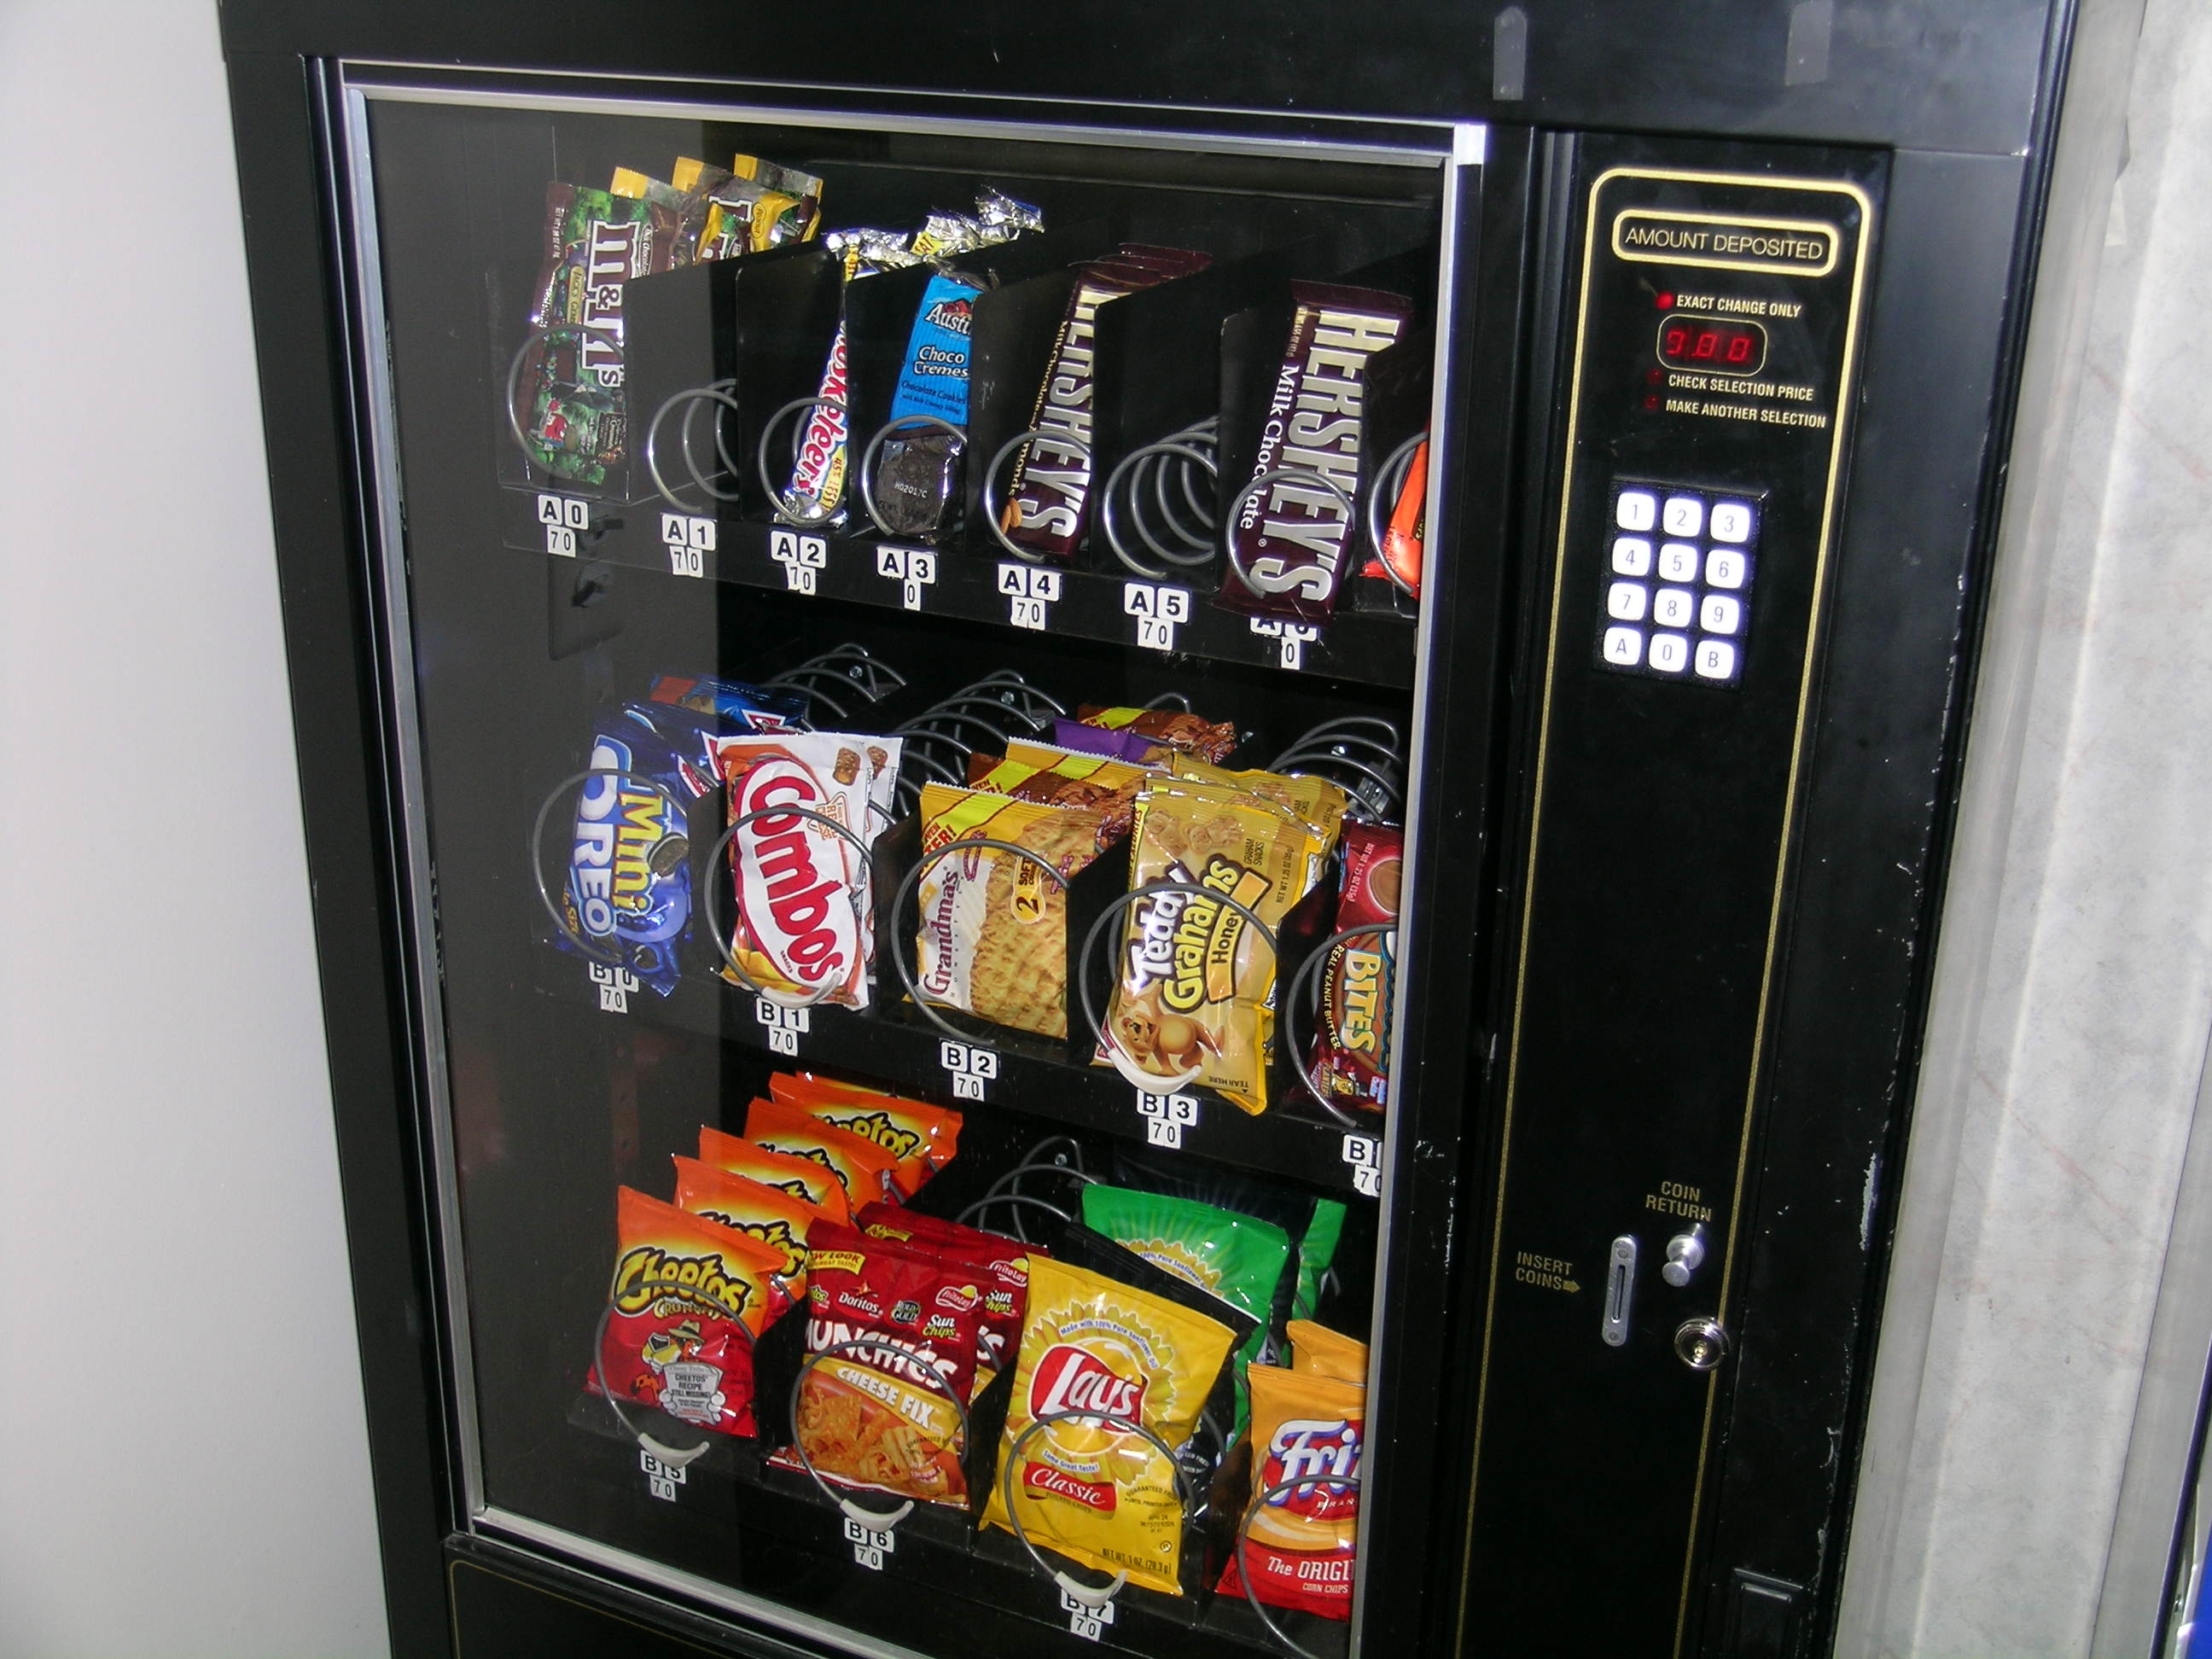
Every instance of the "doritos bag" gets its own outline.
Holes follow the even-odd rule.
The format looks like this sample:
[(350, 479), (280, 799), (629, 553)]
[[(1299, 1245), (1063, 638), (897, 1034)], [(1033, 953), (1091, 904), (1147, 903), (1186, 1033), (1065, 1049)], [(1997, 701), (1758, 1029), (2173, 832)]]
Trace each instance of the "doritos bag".
[(1146, 1439), (1102, 1419), (1142, 1423), (1173, 1449), (1188, 1442), (1237, 1334), (1231, 1326), (1087, 1269), (1039, 1256), (1031, 1260), (1029, 1308), (1000, 1452), (1001, 1474), (993, 1484), (983, 1520), (1011, 1531), (1005, 1469), (1017, 1442), (1037, 1419), (1067, 1411), (1097, 1413), (1102, 1421), (1056, 1421), (1028, 1438), (1010, 1475), (1023, 1529), (1032, 1542), (1097, 1570), (1126, 1572), (1131, 1583), (1180, 1596), (1183, 1510), (1172, 1468)]
[(842, 1224), (851, 1222), (852, 1212), (844, 1188), (835, 1174), (821, 1163), (770, 1149), (702, 1124), (699, 1139), (699, 1160), (719, 1170), (738, 1175), (797, 1197), (824, 1212), (830, 1218)]
[(805, 1298), (808, 1234), (813, 1224), (831, 1222), (829, 1212), (790, 1193), (679, 1154), (673, 1158), (676, 1173), (675, 1201), (678, 1207), (750, 1236), (778, 1254), (781, 1262), (777, 1276), (793, 1301)]
[(1255, 1494), (1289, 1481), (1304, 1482), (1261, 1502), (1236, 1554), (1224, 1566), (1218, 1589), (1241, 1595), (1246, 1573), (1257, 1599), (1267, 1604), (1346, 1620), (1350, 1615), (1358, 1509), (1358, 1488), (1336, 1484), (1359, 1473), (1364, 1443), (1364, 1387), (1339, 1379), (1255, 1364), (1250, 1370)]
[(972, 1389), (982, 1295), (969, 1270), (924, 1248), (868, 1237), (848, 1228), (824, 1224), (814, 1237), (807, 1351), (817, 1355), (848, 1340), (865, 1342), (811, 1366), (801, 1382), (794, 1430), (817, 1473), (838, 1484), (931, 1502), (963, 1504), (968, 1491), (962, 1462), (966, 1450), (956, 1400), (965, 1401)]
[(752, 1342), (791, 1303), (774, 1281), (781, 1258), (759, 1241), (626, 1187), (618, 1189), (618, 1255), (610, 1293), (612, 1306), (599, 1361), (605, 1389), (623, 1401), (653, 1406), (684, 1421), (720, 1432), (747, 1437), (754, 1433)]
[(748, 1107), (746, 1138), (766, 1148), (811, 1161), (835, 1175), (854, 1208), (880, 1200), (900, 1202), (904, 1196), (896, 1179), (899, 1160), (875, 1143), (819, 1121), (803, 1108), (789, 1103), (756, 1097)]

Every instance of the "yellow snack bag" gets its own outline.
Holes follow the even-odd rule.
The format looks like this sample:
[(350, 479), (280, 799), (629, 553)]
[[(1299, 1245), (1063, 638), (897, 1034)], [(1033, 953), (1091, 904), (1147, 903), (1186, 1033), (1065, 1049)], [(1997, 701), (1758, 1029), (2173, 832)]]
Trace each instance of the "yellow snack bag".
[[(1066, 894), (1036, 862), (1003, 851), (977, 848), (951, 853), (927, 866), (921, 878), (916, 983), (932, 1003), (964, 1010), (994, 1023), (1053, 1037), (1066, 1036)], [(1067, 878), (1096, 858), (1103, 814), (1093, 808), (1060, 806), (930, 782), (921, 794), (924, 854), (969, 836), (998, 841), (1031, 850)]]
[(1188, 1441), (1236, 1336), (1230, 1327), (1178, 1304), (1091, 1271), (1038, 1255), (1030, 1258), (1029, 1302), (996, 1478), (983, 1516), (985, 1523), (1013, 1531), (1005, 1494), (1011, 1483), (1023, 1531), (1036, 1546), (1100, 1571), (1124, 1572), (1131, 1583), (1179, 1596), (1183, 1511), (1172, 1468), (1144, 1437), (1098, 1422), (1055, 1421), (1022, 1439), (1033, 1423), (1060, 1412), (1087, 1410), (1149, 1428), (1172, 1449)]
[(1299, 1373), (1333, 1377), (1364, 1386), (1368, 1365), (1368, 1344), (1306, 1320), (1291, 1320), (1285, 1328), (1292, 1350), (1291, 1370)]
[[(1275, 951), (1249, 924), (1248, 909), (1272, 931), (1309, 889), (1334, 836), (1285, 807), (1231, 785), (1176, 778), (1147, 782), (1139, 793), (1132, 853), (1132, 889), (1165, 880), (1184, 884), (1127, 905), (1114, 995), (1094, 1063), (1112, 1065), (1140, 1090), (1164, 1095), (1194, 1083), (1214, 1088), (1249, 1114), (1267, 1108), (1266, 1073), (1274, 1026)], [(1206, 895), (1237, 900), (1243, 910)]]
[(1358, 1489), (1344, 1482), (1359, 1474), (1364, 1438), (1364, 1387), (1341, 1379), (1255, 1364), (1249, 1370), (1255, 1493), (1274, 1492), (1260, 1504), (1237, 1553), (1224, 1567), (1218, 1588), (1225, 1593), (1243, 1593), (1245, 1575), (1260, 1601), (1340, 1620), (1350, 1618), (1358, 1525)]

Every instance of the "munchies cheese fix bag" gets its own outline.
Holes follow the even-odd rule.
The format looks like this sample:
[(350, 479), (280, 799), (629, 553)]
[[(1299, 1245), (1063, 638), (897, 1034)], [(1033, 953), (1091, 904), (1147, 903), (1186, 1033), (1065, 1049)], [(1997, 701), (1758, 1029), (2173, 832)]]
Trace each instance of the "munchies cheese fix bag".
[[(983, 1521), (1012, 1531), (1006, 1498), (1007, 1461), (1017, 1441), (1037, 1419), (1072, 1410), (1144, 1425), (1173, 1449), (1189, 1439), (1238, 1333), (1230, 1326), (1166, 1298), (1063, 1261), (1033, 1255), (1030, 1263), (1029, 1306), (1000, 1453), (1001, 1474), (992, 1484)], [(1071, 1419), (1052, 1424), (1029, 1437), (1010, 1476), (1023, 1530), (1034, 1543), (1099, 1571), (1126, 1572), (1131, 1583), (1179, 1596), (1183, 1509), (1172, 1468), (1147, 1439), (1108, 1423)]]
[(754, 1238), (626, 1187), (618, 1190), (617, 1222), (619, 1245), (600, 1365), (605, 1389), (621, 1399), (654, 1407), (687, 1423), (744, 1437), (754, 1434), (752, 1342), (791, 1303), (775, 1281), (782, 1257)]

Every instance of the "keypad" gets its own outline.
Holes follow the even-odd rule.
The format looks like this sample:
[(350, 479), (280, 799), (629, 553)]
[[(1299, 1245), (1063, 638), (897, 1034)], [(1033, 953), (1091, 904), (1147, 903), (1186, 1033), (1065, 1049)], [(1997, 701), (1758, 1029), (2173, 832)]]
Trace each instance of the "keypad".
[(1637, 480), (1615, 480), (1604, 556), (1609, 559), (1596, 643), (1598, 661), (1607, 669), (1646, 677), (1731, 686), (1741, 682), (1762, 514), (1759, 494)]

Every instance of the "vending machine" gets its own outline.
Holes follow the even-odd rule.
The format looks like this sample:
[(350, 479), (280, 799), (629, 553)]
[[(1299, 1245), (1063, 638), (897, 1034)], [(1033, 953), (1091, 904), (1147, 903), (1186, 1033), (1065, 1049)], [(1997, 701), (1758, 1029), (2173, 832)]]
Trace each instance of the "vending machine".
[(2005, 511), (2007, 454), (2045, 421), (2126, 44), (2124, 18), (2046, 4), (1194, 8), (577, 11), (234, 3), (224, 7), (334, 1092), (394, 1650), (787, 1654), (1816, 1654), (1830, 1646), (1982, 606), (2029, 516)]

